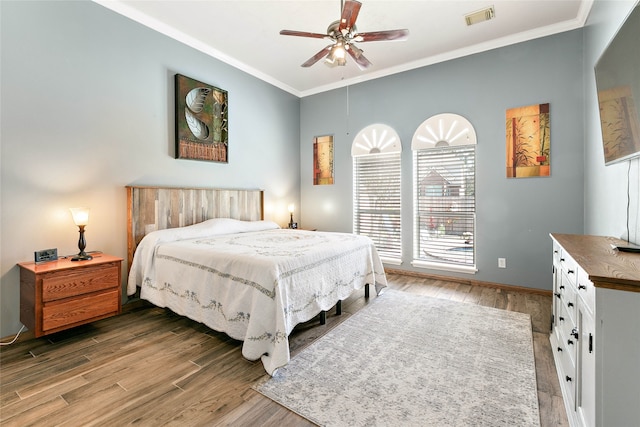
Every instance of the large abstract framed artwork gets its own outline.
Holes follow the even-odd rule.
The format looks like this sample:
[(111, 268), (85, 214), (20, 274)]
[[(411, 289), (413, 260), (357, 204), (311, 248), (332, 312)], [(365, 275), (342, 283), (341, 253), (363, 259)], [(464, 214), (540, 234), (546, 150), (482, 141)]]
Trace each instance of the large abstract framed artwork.
[(208, 84), (181, 75), (176, 73), (175, 78), (176, 118), (176, 151), (175, 155), (177, 159), (192, 159), (228, 163), (228, 92)]
[(506, 175), (510, 178), (550, 176), (550, 128), (549, 103), (507, 109), (506, 114)]
[(323, 136), (314, 137), (313, 146), (313, 161), (314, 165), (313, 182), (314, 185), (330, 185), (334, 184), (334, 158), (333, 135), (327, 135)]

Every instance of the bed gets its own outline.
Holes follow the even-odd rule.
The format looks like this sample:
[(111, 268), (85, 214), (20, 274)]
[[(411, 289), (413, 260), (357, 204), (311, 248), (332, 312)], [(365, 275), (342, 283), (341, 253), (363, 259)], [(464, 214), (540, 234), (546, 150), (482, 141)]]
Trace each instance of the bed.
[(277, 224), (263, 219), (263, 194), (261, 190), (232, 190), (143, 187), (127, 187), (128, 203), (128, 255), (130, 268), (127, 289), (129, 295), (135, 294), (159, 307), (165, 307), (243, 342), (242, 355), (249, 360), (261, 360), (266, 371), (272, 376), (276, 369), (287, 364), (290, 358), (288, 336), (296, 325), (309, 320), (334, 306), (357, 290), (371, 284), (378, 292), (387, 284), (384, 270), (375, 247), (369, 238), (352, 234), (282, 229)]

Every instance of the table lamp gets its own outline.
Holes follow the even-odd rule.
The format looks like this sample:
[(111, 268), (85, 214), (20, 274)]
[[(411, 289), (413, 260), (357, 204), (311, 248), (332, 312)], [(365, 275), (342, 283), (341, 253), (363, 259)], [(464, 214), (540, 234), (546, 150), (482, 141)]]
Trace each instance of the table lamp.
[(73, 218), (74, 223), (79, 227), (79, 236), (78, 247), (80, 251), (77, 255), (72, 258), (71, 261), (91, 260), (92, 256), (88, 255), (84, 250), (86, 246), (85, 236), (84, 238), (85, 227), (88, 223), (89, 212), (89, 208), (83, 207), (79, 207), (77, 208), (70, 208)]
[(290, 214), (290, 221), (288, 225), (288, 228), (292, 229), (297, 227), (294, 227), (293, 217), (293, 213), (295, 209), (294, 206), (294, 204), (291, 204), (288, 206), (288, 210)]

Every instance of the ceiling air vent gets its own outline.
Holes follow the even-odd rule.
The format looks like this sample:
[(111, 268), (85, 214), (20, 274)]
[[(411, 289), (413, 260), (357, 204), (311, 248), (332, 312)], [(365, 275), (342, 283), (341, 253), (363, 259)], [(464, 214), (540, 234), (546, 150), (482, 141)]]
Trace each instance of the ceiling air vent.
[(494, 18), (495, 14), (494, 7), (492, 6), (466, 15), (465, 14), (465, 19), (467, 26), (473, 25), (481, 22), (490, 20)]

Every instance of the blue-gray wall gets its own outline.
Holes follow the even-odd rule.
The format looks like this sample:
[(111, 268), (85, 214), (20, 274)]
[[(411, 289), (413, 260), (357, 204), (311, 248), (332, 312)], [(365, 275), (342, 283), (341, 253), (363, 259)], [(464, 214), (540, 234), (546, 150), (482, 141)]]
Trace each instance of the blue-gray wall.
[[(284, 225), (288, 222), (287, 204), (299, 202), (299, 99), (279, 89), (89, 1), (37, 2), (13, 2), (4, 0), (0, 2), (1, 76), (1, 286), (0, 337), (15, 333), (19, 328), (19, 272), (15, 263), (32, 260), (34, 250), (57, 247), (60, 254), (77, 253), (78, 228), (73, 224), (68, 207), (87, 205), (92, 209), (86, 233), (87, 250), (99, 250), (126, 258), (126, 185), (137, 184), (184, 186), (210, 186), (224, 188), (263, 188), (266, 193), (266, 216)], [(176, 72), (227, 90), (229, 95), (229, 164), (174, 159), (174, 104), (173, 79)]]
[[(351, 143), (359, 130), (372, 123), (384, 123), (394, 128), (402, 139), (403, 265), (391, 267), (428, 273), (453, 275), (484, 281), (545, 289), (551, 289), (550, 246), (549, 232), (583, 233), (583, 78), (582, 29), (506, 47), (352, 86), (348, 90), (348, 113), (346, 88), (303, 98), (301, 105), (301, 168), (302, 226), (352, 231), (352, 172)], [(418, 126), (426, 119), (438, 113), (456, 113), (468, 119), (477, 131), (476, 173), (477, 229), (476, 244), (478, 273), (472, 276), (411, 267), (413, 226), (411, 139)], [(506, 179), (505, 138), (506, 109), (540, 103), (550, 103), (551, 141), (551, 177)], [(335, 142), (335, 186), (313, 186), (312, 181), (312, 137), (322, 134), (333, 134)], [(499, 257), (506, 257), (507, 269), (499, 269), (496, 262)]]

